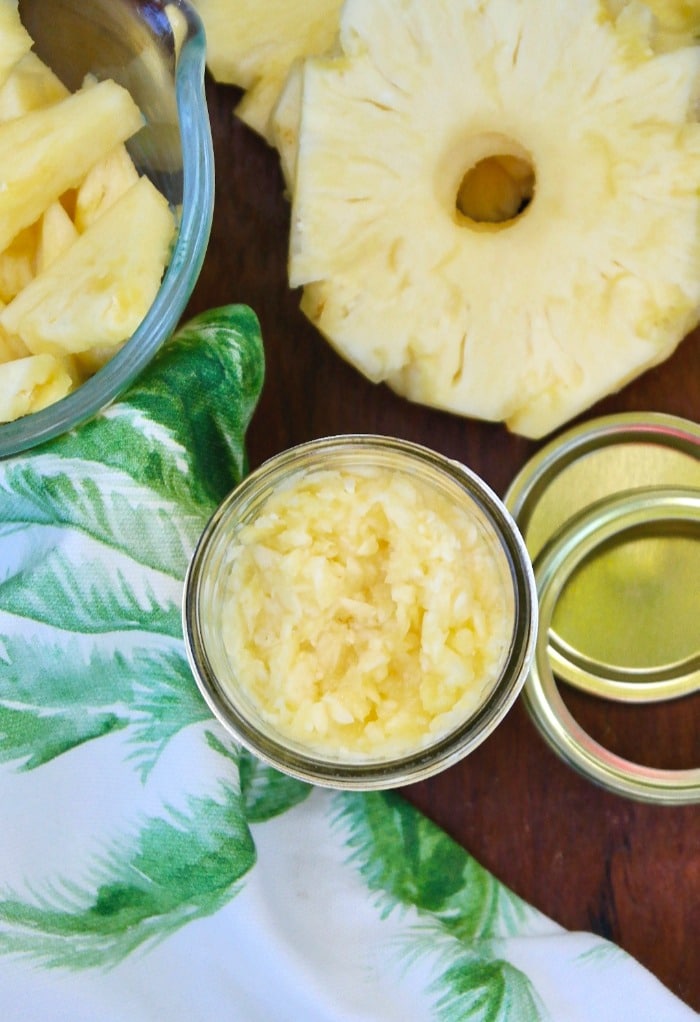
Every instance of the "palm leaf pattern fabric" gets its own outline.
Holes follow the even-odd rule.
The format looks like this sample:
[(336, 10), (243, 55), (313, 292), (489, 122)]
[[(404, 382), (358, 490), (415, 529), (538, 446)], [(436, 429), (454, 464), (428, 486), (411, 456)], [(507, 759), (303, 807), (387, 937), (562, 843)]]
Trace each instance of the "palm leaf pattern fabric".
[[(591, 976), (632, 978), (649, 1006), (663, 1004), (668, 1021), (689, 1017), (684, 1007), (625, 955), (591, 935), (570, 935), (521, 901), (397, 794), (324, 792), (279, 774), (239, 748), (213, 720), (198, 693), (183, 650), (180, 615), (183, 577), (194, 546), (215, 506), (246, 472), (245, 435), (264, 381), (264, 353), (257, 319), (248, 307), (230, 306), (202, 314), (182, 327), (126, 396), (79, 429), (22, 456), (0, 462), (0, 799), (5, 823), (0, 831), (0, 1016), (4, 1019), (136, 1020), (205, 1018), (222, 1012), (243, 1022), (427, 1019), (487, 1022), (619, 1017), (589, 1010)], [(570, 977), (579, 976), (581, 1005), (557, 1014), (576, 988)]]

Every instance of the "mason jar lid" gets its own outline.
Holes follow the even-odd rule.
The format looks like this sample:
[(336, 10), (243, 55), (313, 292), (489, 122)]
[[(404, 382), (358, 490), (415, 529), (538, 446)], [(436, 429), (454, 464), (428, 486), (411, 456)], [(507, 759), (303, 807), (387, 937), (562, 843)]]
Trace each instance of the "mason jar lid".
[(649, 769), (616, 757), (586, 735), (566, 709), (554, 677), (599, 697), (630, 703), (653, 702), (677, 698), (700, 690), (700, 617), (698, 600), (700, 565), (700, 426), (669, 415), (625, 415), (598, 419), (570, 431), (542, 449), (517, 475), (504, 500), (519, 526), (534, 564), (540, 607), (539, 650), (524, 689), (525, 702), (545, 738), (568, 763), (607, 788), (641, 800), (666, 802), (700, 802), (700, 770), (664, 771)]

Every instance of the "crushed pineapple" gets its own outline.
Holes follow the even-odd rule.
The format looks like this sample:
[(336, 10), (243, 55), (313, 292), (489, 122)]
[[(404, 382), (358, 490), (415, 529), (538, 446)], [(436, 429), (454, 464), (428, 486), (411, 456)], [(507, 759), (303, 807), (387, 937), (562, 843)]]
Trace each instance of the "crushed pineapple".
[(512, 624), (512, 598), (491, 538), (473, 515), (448, 495), (400, 471), (370, 468), (364, 471), (328, 470), (297, 474), (286, 487), (269, 498), (257, 520), (243, 525), (229, 553), (230, 565), (222, 607), (222, 629), (232, 671), (267, 722), (281, 734), (318, 751), (363, 759), (410, 753), (450, 731), (478, 710), (497, 682), (509, 646)]

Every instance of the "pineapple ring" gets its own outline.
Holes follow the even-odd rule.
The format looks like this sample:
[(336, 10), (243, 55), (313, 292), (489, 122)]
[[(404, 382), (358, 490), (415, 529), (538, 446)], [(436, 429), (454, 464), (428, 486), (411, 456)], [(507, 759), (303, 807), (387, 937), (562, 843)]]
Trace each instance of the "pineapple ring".
[[(291, 286), (303, 286), (302, 309), (339, 352), (373, 381), (382, 381), (410, 399), (464, 415), (507, 422), (512, 430), (535, 438), (548, 433), (667, 356), (700, 320), (700, 127), (692, 114), (700, 77), (700, 47), (688, 47), (661, 54), (651, 47), (644, 18), (620, 31), (600, 0), (447, 0), (438, 7), (419, 0), (345, 0), (336, 50), (303, 62), (296, 146), (286, 137), (286, 159), (293, 198), (289, 264)], [(481, 160), (516, 156), (533, 175), (533, 191), (524, 213), (489, 224), (459, 210), (465, 177)]]

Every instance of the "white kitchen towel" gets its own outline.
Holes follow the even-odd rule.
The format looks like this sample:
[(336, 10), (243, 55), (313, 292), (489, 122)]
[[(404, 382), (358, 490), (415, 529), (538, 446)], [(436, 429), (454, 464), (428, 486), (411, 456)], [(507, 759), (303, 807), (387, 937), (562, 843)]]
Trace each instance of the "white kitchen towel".
[(194, 683), (183, 649), (180, 615), (183, 576), (194, 544), (216, 504), (246, 472), (244, 437), (262, 385), (265, 361), (256, 318), (246, 307), (229, 307), (207, 313), (184, 327), (125, 396), (88, 424), (27, 454), (0, 462), (0, 940), (0, 1019), (4, 1022), (187, 1022), (224, 1018), (242, 1022), (546, 1022), (681, 1022), (698, 1017), (626, 953), (594, 935), (569, 933), (518, 898), (397, 793), (342, 793), (316, 789), (279, 774), (236, 746), (212, 718)]

